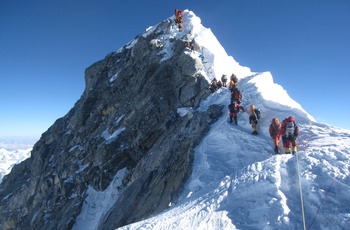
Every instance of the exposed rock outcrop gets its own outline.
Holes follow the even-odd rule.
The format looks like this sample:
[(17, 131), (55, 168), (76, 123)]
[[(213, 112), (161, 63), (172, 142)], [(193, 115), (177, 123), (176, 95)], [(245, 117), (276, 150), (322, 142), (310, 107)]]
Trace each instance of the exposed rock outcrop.
[[(193, 149), (203, 137), (211, 124), (222, 114), (222, 106), (211, 106), (205, 113), (194, 110), (199, 106), (200, 101), (209, 95), (208, 83), (201, 74), (203, 66), (201, 62), (184, 52), (186, 36), (182, 39), (170, 38), (166, 41), (159, 41), (159, 37), (170, 31), (172, 22), (168, 19), (158, 25), (152, 32), (140, 36), (117, 52), (109, 54), (106, 58), (90, 66), (85, 73), (86, 88), (81, 97), (67, 115), (59, 119), (46, 131), (35, 145), (30, 158), (12, 168), (11, 173), (5, 176), (0, 188), (0, 229), (71, 229), (80, 212), (90, 186), (99, 191), (106, 189), (117, 172), (126, 167), (129, 173), (123, 180), (124, 186), (120, 195), (113, 206), (101, 220), (100, 229), (111, 229), (137, 221), (166, 209), (170, 202), (174, 202), (183, 188), (183, 184), (191, 173), (191, 163), (193, 156)], [(182, 107), (193, 107), (185, 116), (180, 116), (176, 110)], [(163, 59), (167, 53), (161, 52), (165, 42), (172, 53), (171, 58)]]

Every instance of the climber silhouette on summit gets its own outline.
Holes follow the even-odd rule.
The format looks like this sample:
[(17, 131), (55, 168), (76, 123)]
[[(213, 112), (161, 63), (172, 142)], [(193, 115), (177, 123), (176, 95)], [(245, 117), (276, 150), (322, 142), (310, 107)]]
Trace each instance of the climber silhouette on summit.
[(183, 12), (182, 10), (176, 9), (175, 10), (175, 23), (179, 25), (178, 26), (179, 31), (182, 31), (182, 27), (183, 19), (182, 21)]

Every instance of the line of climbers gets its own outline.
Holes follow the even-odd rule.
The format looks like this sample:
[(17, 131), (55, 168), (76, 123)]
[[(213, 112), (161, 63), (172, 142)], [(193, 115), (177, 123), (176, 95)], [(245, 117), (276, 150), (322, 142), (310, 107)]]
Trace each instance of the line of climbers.
[[(274, 144), (274, 150), (276, 154), (280, 153), (278, 147), (281, 136), (285, 153), (291, 153), (295, 154), (297, 150), (297, 144), (296, 140), (299, 134), (299, 130), (294, 118), (291, 116), (285, 119), (280, 124), (277, 118), (273, 118), (269, 128), (270, 135), (273, 140)], [(237, 115), (240, 110), (245, 111), (244, 107), (240, 105), (242, 98), (242, 94), (237, 87), (238, 83), (238, 77), (234, 74), (231, 75), (229, 85), (227, 86), (227, 82), (228, 80), (227, 75), (223, 74), (219, 82), (215, 77), (212, 81), (210, 87), (211, 92), (216, 92), (220, 87), (228, 87), (230, 91), (230, 100), (231, 102), (228, 106), (229, 111), (230, 123), (234, 122), (238, 126)], [(249, 122), (252, 126), (253, 130), (252, 134), (257, 136), (257, 125), (260, 118), (260, 110), (251, 104), (249, 112)], [(175, 22), (178, 26), (179, 31), (182, 31), (183, 25), (183, 11), (175, 8)], [(193, 52), (195, 51), (193, 41), (189, 42), (185, 42), (185, 46)], [(203, 46), (199, 56), (204, 64), (205, 56), (203, 52)]]
[[(299, 134), (299, 129), (293, 116), (289, 117), (284, 119), (282, 123), (279, 122), (277, 118), (273, 118), (271, 123), (269, 127), (269, 132), (274, 144), (274, 150), (275, 154), (279, 154), (280, 152), (278, 147), (280, 139), (282, 138), (283, 145), (285, 153), (288, 154), (293, 153), (294, 155), (297, 151), (297, 143), (296, 141)], [(230, 82), (228, 87), (231, 93), (230, 103), (228, 106), (229, 111), (230, 123), (234, 122), (238, 126), (237, 115), (240, 110), (245, 111), (244, 107), (240, 105), (242, 98), (242, 94), (237, 87), (238, 83), (238, 79), (236, 75), (232, 74), (230, 78)], [(252, 134), (257, 136), (257, 124), (260, 119), (261, 115), (260, 109), (251, 104), (249, 112), (249, 122), (252, 126), (253, 130)], [(223, 75), (220, 82), (214, 78), (211, 84), (210, 88), (212, 92), (214, 92), (221, 87), (227, 87), (227, 76)]]
[[(238, 125), (237, 116), (237, 114), (241, 109), (244, 113), (245, 111), (244, 107), (241, 106), (242, 94), (238, 88), (237, 86), (238, 84), (238, 79), (236, 75), (232, 74), (230, 78), (230, 82), (228, 87), (230, 90), (230, 103), (228, 106), (228, 108), (230, 112), (229, 117), (230, 115), (230, 123), (234, 121), (236, 125)], [(256, 106), (252, 105), (250, 106), (249, 115), (249, 122), (252, 126), (253, 130), (252, 135), (257, 135), (258, 134), (257, 129), (257, 125), (260, 118), (260, 109), (254, 107)], [(227, 80), (227, 76), (223, 75), (221, 79), (224, 85), (226, 86)], [(216, 88), (213, 85), (212, 83), (212, 87), (212, 88)]]

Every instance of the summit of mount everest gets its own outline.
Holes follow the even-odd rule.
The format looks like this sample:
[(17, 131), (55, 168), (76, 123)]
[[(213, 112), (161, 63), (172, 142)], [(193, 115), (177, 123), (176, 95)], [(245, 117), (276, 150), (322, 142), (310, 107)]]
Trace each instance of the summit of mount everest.
[[(268, 72), (259, 73), (242, 66), (229, 56), (211, 31), (203, 26), (199, 17), (186, 9), (183, 13), (182, 29), (178, 28), (173, 16), (154, 26), (150, 27), (127, 44), (86, 69), (85, 74), (85, 89), (81, 97), (70, 111), (51, 126), (33, 147), (30, 157), (13, 167), (0, 184), (0, 229), (192, 229), (347, 229), (350, 223), (350, 173), (350, 131), (318, 122), (287, 94), (283, 87), (274, 83), (272, 75)], [(259, 135), (253, 136), (248, 111), (238, 113), (238, 125), (230, 123), (227, 106), (230, 102), (230, 91), (224, 86), (213, 93), (208, 89), (212, 79), (233, 73), (239, 77), (238, 86), (243, 96), (241, 104), (247, 111), (252, 104), (261, 109), (261, 118), (258, 124)], [(273, 154), (273, 143), (267, 130), (273, 117), (282, 120), (290, 115), (295, 118), (300, 131), (297, 155)], [(186, 47), (187, 42), (193, 42), (193, 52)]]

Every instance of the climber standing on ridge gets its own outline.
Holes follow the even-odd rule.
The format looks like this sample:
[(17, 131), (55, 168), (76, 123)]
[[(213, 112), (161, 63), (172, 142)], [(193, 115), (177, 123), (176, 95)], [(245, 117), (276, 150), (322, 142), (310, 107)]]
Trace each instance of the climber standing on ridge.
[(231, 101), (231, 102), (228, 107), (230, 113), (229, 114), (230, 119), (230, 123), (232, 123), (232, 118), (234, 119), (236, 126), (238, 123), (237, 118), (237, 114), (241, 109), (244, 113), (245, 111), (245, 109), (240, 105), (236, 102), (235, 101)]
[(260, 110), (254, 107), (256, 106), (253, 105), (252, 104), (250, 108), (249, 123), (252, 124), (253, 131), (252, 133), (253, 135), (257, 135), (258, 134), (257, 129), (257, 125), (260, 118)]
[(182, 31), (182, 27), (183, 19), (182, 21), (183, 12), (182, 10), (176, 9), (175, 10), (175, 23), (179, 25), (178, 26), (179, 31)]
[(278, 119), (277, 118), (273, 118), (269, 127), (269, 131), (270, 135), (273, 140), (274, 146), (274, 150), (275, 154), (279, 154), (280, 153), (279, 151), (278, 144), (279, 146), (280, 136), (281, 124), (280, 124)]
[(213, 94), (218, 88), (217, 82), (218, 83), (216, 78), (214, 78), (211, 83), (210, 88), (210, 89)]
[(291, 152), (291, 146), (292, 148), (292, 152), (294, 155), (297, 151), (297, 143), (296, 141), (299, 134), (299, 130), (294, 118), (295, 117), (290, 116), (290, 117), (284, 119), (281, 125), (280, 135), (282, 136), (282, 140), (284, 149), (286, 154), (290, 154)]
[(227, 87), (227, 80), (228, 80), (226, 75), (224, 73), (221, 78), (222, 83), (223, 87)]
[(235, 74), (231, 73), (233, 74), (230, 76), (230, 81), (234, 81), (233, 82), (236, 86), (238, 83), (238, 78)]

